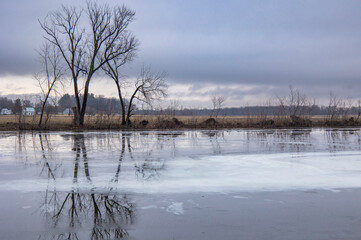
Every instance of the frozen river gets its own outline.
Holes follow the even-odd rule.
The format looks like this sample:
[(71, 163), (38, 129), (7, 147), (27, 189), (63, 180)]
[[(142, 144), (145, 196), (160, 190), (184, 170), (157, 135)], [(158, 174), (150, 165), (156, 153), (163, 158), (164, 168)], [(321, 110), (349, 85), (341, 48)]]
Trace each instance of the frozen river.
[(0, 134), (0, 239), (361, 239), (361, 129), (307, 129), (303, 130), (252, 130), (212, 131), (92, 132), (79, 133), (69, 132), (32, 133), (4, 132)]

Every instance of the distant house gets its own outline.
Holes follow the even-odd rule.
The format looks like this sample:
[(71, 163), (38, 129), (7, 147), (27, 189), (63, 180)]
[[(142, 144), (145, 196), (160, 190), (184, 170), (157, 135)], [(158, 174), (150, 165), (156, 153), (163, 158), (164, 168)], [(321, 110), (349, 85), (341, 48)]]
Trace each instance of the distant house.
[(3, 115), (11, 115), (12, 113), (12, 111), (6, 108), (2, 108), (0, 114)]
[(61, 113), (64, 115), (72, 115), (73, 114), (73, 110), (71, 108), (67, 108)]
[(23, 115), (26, 116), (34, 116), (35, 114), (35, 109), (32, 107), (25, 107), (27, 108), (23, 109)]

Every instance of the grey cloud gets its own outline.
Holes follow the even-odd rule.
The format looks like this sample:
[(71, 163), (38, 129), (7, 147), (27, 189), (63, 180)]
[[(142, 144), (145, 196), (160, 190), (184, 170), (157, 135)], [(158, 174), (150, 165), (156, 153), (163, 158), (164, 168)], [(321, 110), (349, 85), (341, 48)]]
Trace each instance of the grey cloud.
[[(229, 1), (204, 0), (194, 1), (171, 1), (161, 0), (153, 1), (135, 0), (124, 3), (137, 11), (137, 19), (130, 27), (141, 42), (138, 58), (123, 71), (129, 76), (137, 75), (142, 63), (150, 64), (154, 70), (168, 72), (169, 79), (177, 83), (196, 83), (200, 86), (210, 84), (228, 85), (235, 84), (248, 84), (259, 85), (248, 94), (256, 94), (260, 91), (266, 91), (270, 94), (279, 94), (287, 90), (288, 85), (299, 87), (313, 95), (324, 95), (331, 91), (338, 91), (342, 94), (356, 96), (361, 90), (359, 82), (361, 78), (361, 19), (359, 13), (361, 2), (356, 0), (343, 1), (331, 0), (318, 1), (310, 0)], [(49, 11), (58, 9), (62, 1), (48, 1), (42, 0), (30, 1), (20, 0), (18, 1), (1, 1), (0, 6), (0, 30), (8, 34), (0, 36), (0, 76), (6, 73), (19, 74), (30, 74), (37, 71), (36, 54), (34, 50), (42, 43), (42, 32), (36, 19), (43, 18)], [(237, 90), (221, 89), (230, 94), (237, 95)], [(112, 4), (119, 3), (116, 1), (103, 1)], [(273, 90), (264, 86), (275, 86)], [(70, 0), (65, 4), (72, 4)]]

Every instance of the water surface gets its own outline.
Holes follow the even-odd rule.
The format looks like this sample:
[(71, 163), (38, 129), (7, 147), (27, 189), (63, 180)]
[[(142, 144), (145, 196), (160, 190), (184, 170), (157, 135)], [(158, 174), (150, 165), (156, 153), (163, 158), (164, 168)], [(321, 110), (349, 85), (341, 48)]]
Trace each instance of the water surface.
[(0, 232), (4, 239), (271, 239), (329, 239), (359, 239), (361, 235), (359, 228), (361, 217), (359, 200), (361, 196), (361, 129), (306, 129), (301, 130), (166, 131), (140, 132), (91, 132), (79, 133), (69, 132), (31, 133), (5, 132), (0, 135)]

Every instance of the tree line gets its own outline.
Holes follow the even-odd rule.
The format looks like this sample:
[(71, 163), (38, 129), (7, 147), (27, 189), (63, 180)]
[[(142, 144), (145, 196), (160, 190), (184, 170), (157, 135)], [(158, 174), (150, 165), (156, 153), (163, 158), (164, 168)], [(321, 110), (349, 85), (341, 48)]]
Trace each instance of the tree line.
[[(171, 101), (169, 105), (162, 108), (148, 109), (142, 109), (133, 103), (131, 112), (143, 115), (160, 115), (183, 116), (208, 116), (212, 117), (227, 116), (259, 116), (263, 115), (268, 116), (286, 116), (319, 115), (323, 116), (328, 115), (359, 115), (361, 112), (361, 101), (355, 101), (353, 102), (348, 99), (337, 98), (334, 94), (330, 94), (329, 105), (319, 105), (315, 104), (307, 105), (299, 103), (295, 104), (291, 102), (286, 103), (282, 101), (283, 105), (277, 102), (273, 103), (267, 103), (264, 105), (254, 106), (227, 107), (217, 104), (210, 108), (192, 108), (182, 107), (180, 103), (176, 101)], [(88, 99), (88, 105), (86, 113), (91, 115), (100, 114), (113, 115), (118, 114), (122, 114), (122, 109), (121, 102), (115, 97), (110, 98), (102, 96), (97, 96), (90, 92)], [(36, 113), (40, 113), (42, 108), (42, 101), (35, 103), (26, 99), (22, 99), (18, 98), (14, 100), (6, 97), (0, 97), (0, 109), (4, 108), (9, 109), (15, 114), (19, 114), (26, 107), (31, 107), (35, 108)], [(76, 100), (74, 95), (64, 94), (58, 100), (52, 99), (45, 107), (45, 113), (55, 114), (65, 112), (63, 111), (70, 108), (72, 114), (72, 109), (76, 104)], [(124, 108), (129, 109), (129, 100), (123, 99)], [(82, 95), (80, 99), (82, 102)]]
[[(43, 110), (45, 114), (61, 114), (68, 109), (69, 115), (73, 115), (73, 108), (76, 103), (75, 97), (73, 95), (65, 94), (57, 100), (52, 99), (51, 104), (49, 100), (44, 108), (41, 101), (35, 103), (29, 100), (17, 98), (18, 99), (13, 100), (6, 97), (0, 97), (0, 109), (9, 109), (14, 114), (21, 114), (23, 110), (27, 107), (31, 107), (35, 109), (35, 113), (40, 114)], [(119, 100), (116, 98), (109, 98), (102, 96), (96, 96), (90, 92), (88, 99), (88, 105), (86, 113), (91, 115), (100, 114), (114, 115), (115, 114), (121, 114), (121, 108)], [(124, 101), (125, 106), (129, 106), (128, 101)], [(83, 96), (80, 96), (81, 101)], [(132, 107), (136, 107), (135, 105)]]

